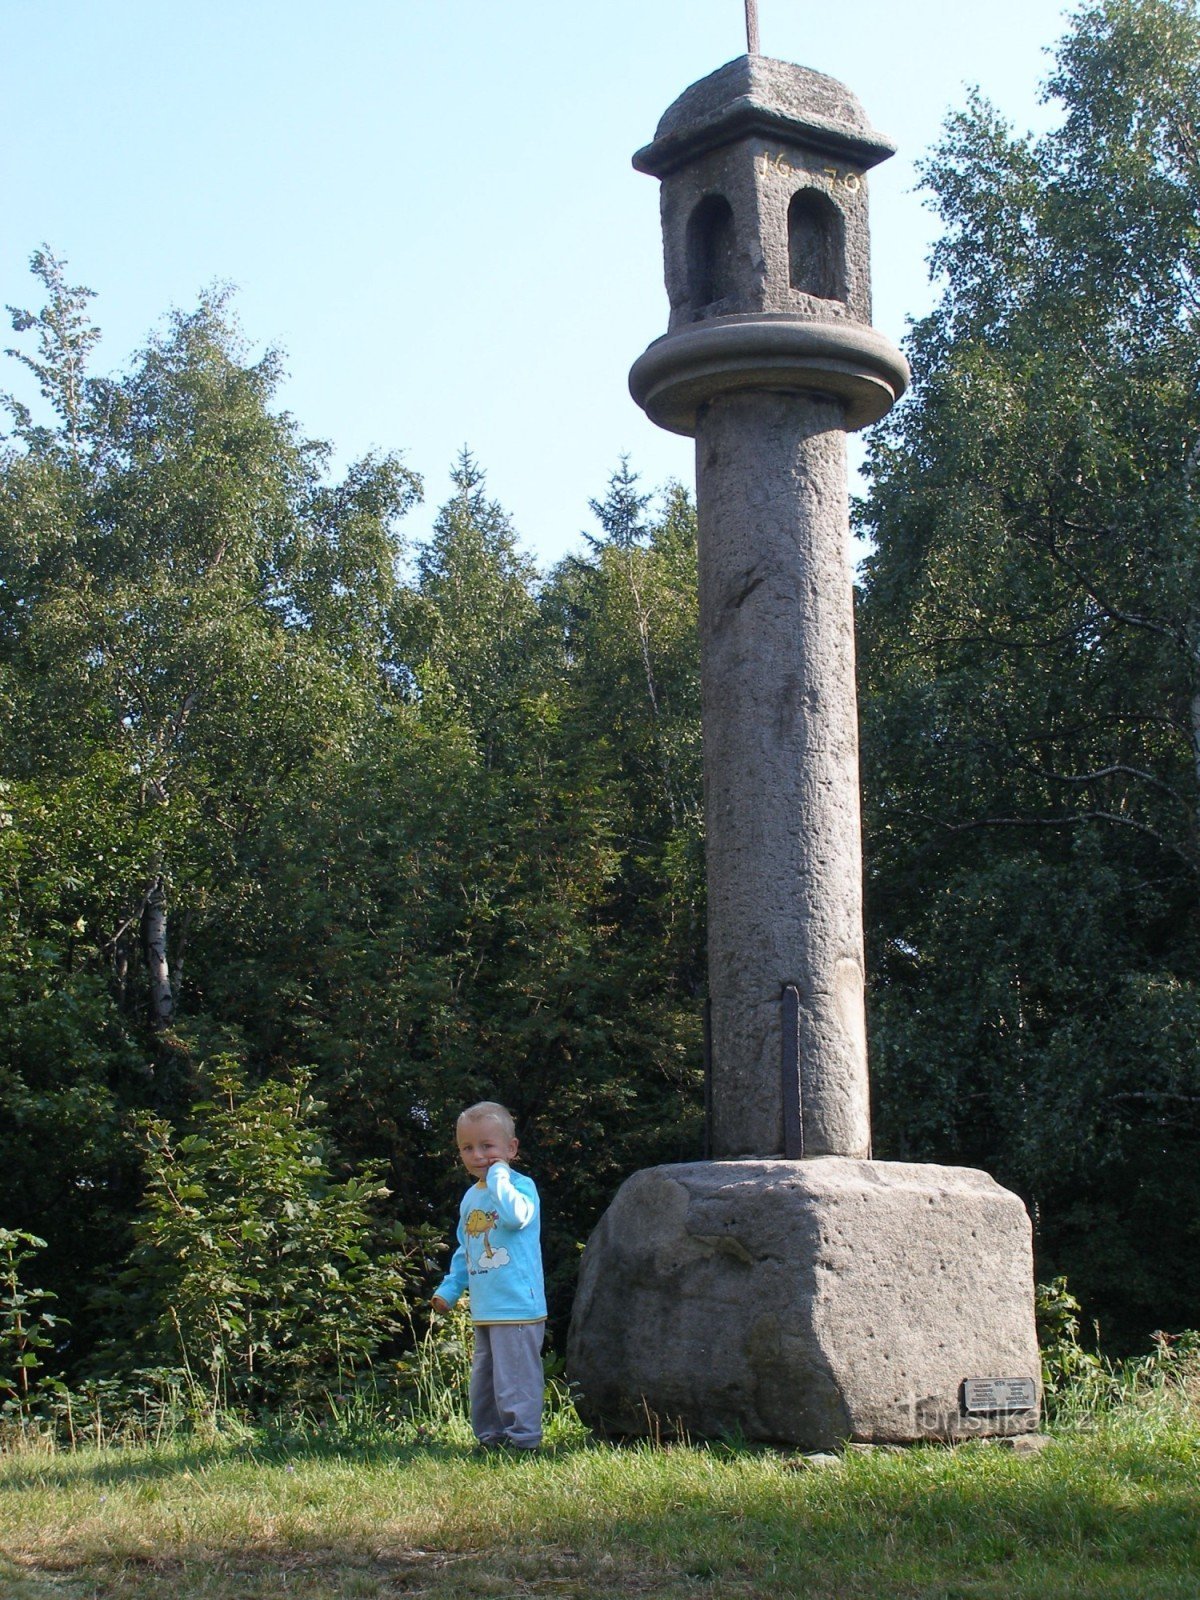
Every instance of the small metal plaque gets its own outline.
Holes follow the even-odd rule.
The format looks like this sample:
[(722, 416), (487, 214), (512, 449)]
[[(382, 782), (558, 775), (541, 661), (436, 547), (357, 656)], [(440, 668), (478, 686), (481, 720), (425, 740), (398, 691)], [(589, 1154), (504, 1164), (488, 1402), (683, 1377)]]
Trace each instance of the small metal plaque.
[(971, 1378), (964, 1380), (962, 1388), (962, 1409), (965, 1413), (984, 1414), (1035, 1410), (1037, 1405), (1037, 1384), (1034, 1378)]

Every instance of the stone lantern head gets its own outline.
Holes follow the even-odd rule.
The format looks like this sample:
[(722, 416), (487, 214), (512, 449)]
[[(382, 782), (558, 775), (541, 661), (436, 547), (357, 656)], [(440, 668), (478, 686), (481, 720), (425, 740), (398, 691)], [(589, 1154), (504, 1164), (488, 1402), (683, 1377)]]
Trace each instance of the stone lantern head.
[(670, 303), (669, 331), (636, 362), (629, 378), (632, 395), (656, 423), (678, 433), (695, 435), (698, 410), (719, 394), (741, 389), (819, 392), (842, 402), (845, 428), (855, 430), (880, 419), (908, 385), (908, 368), (898, 350), (872, 328), (866, 171), (895, 152), (892, 143), (872, 129), (857, 98), (838, 81), (800, 66), (759, 56), (737, 58), (685, 91), (663, 115), (653, 142), (634, 155), (634, 167), (660, 179), (666, 286)]
[(661, 206), (671, 333), (710, 319), (768, 313), (821, 322), (844, 319), (870, 324), (869, 244), (865, 171), (894, 153), (894, 145), (871, 128), (857, 98), (838, 81), (796, 65), (755, 55), (738, 58), (689, 88), (662, 116), (653, 142), (634, 155), (635, 168), (662, 179)]

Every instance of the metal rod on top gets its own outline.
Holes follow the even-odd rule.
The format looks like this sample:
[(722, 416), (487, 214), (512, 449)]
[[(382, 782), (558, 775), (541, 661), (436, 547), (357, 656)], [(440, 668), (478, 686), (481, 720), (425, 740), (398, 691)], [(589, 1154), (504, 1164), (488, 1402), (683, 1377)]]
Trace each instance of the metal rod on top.
[(745, 0), (745, 12), (748, 52), (752, 56), (760, 54), (759, 30), (757, 0)]

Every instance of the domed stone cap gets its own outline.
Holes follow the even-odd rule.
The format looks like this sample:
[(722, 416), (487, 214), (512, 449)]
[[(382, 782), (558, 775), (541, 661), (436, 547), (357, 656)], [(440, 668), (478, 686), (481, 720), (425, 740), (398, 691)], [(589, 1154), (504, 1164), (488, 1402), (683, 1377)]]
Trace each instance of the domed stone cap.
[(662, 178), (703, 153), (751, 134), (788, 139), (869, 168), (895, 153), (895, 144), (872, 128), (858, 99), (841, 82), (798, 65), (759, 56), (742, 56), (686, 89), (661, 117), (654, 141), (633, 155), (635, 169)]

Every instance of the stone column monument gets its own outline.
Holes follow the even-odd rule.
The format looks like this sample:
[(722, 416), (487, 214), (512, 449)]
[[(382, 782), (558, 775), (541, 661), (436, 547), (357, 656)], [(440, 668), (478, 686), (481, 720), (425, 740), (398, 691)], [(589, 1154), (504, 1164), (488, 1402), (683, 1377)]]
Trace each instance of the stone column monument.
[(871, 327), (866, 171), (893, 152), (843, 85), (812, 71), (750, 53), (686, 90), (633, 164), (660, 180), (670, 327), (633, 365), (631, 393), (656, 423), (696, 439), (709, 933), (711, 1143), (714, 1160), (641, 1171), (623, 1186), (586, 1248), (567, 1354), (584, 1418), (603, 1431), (729, 1433), (820, 1449), (847, 1439), (879, 1441), (1028, 1431), (1036, 1426), (1039, 1397), (1029, 1222), (1021, 1202), (980, 1171), (871, 1161), (864, 997), (857, 725), (845, 435), (883, 417), (908, 383), (904, 357)]

